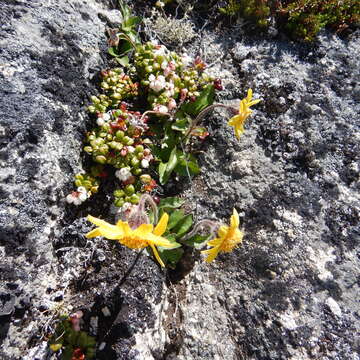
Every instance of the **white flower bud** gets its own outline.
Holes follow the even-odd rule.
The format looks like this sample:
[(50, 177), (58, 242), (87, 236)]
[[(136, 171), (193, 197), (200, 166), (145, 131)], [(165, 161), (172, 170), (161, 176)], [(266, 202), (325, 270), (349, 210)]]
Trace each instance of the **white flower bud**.
[(135, 150), (136, 149), (132, 146), (127, 146), (128, 153), (133, 153)]
[(74, 196), (72, 194), (68, 194), (66, 197), (66, 202), (70, 204), (73, 203), (74, 199)]
[(130, 168), (121, 168), (115, 172), (115, 176), (121, 181), (127, 181), (132, 175), (129, 169)]
[(86, 195), (87, 191), (86, 188), (82, 186), (81, 186), (77, 188), (77, 192), (81, 193), (85, 193)]
[[(164, 76), (162, 75), (160, 75), (155, 78), (155, 79), (150, 82), (150, 88), (156, 92), (159, 92), (166, 87), (166, 81)], [(149, 78), (150, 80), (150, 77)]]
[(96, 121), (97, 125), (99, 126), (103, 126), (105, 122), (103, 118), (102, 117), (98, 117)]
[(77, 197), (75, 197), (73, 203), (73, 204), (77, 206), (81, 205), (82, 201)]
[(86, 193), (80, 193), (78, 197), (78, 199), (82, 202), (86, 201), (88, 197)]
[(149, 161), (145, 159), (142, 159), (141, 162), (141, 166), (144, 168), (148, 168), (149, 166)]
[(154, 111), (162, 113), (168, 113), (168, 109), (167, 107), (163, 105), (155, 104), (153, 108)]

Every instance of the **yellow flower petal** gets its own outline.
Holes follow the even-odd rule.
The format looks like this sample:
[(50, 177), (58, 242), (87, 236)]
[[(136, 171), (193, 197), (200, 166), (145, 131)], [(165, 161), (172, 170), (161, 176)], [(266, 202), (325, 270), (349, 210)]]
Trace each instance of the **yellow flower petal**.
[(218, 236), (221, 238), (225, 237), (225, 236), (227, 233), (229, 229), (229, 227), (225, 225), (221, 225), (218, 230)]
[(121, 228), (117, 226), (112, 225), (103, 220), (93, 217), (89, 215), (87, 219), (93, 223), (98, 226), (98, 228), (91, 231), (87, 234), (86, 235), (87, 238), (91, 238), (97, 236), (103, 236), (111, 240), (117, 240), (121, 237), (123, 236), (123, 232)]
[(168, 248), (173, 248), (176, 243), (174, 245), (174, 242), (171, 242), (167, 239), (163, 237), (156, 235), (155, 235), (152, 233), (151, 233), (146, 236), (146, 240), (148, 241), (149, 245), (152, 244), (157, 245), (155, 246), (160, 246)]
[(112, 229), (117, 226), (110, 224), (107, 222), (101, 219), (94, 217), (90, 215), (88, 215), (87, 218), (87, 220), (91, 222), (97, 226), (101, 227), (105, 227), (111, 229)]
[(153, 231), (153, 225), (149, 224), (141, 224), (139, 227), (132, 231), (134, 236), (145, 237), (150, 233)]
[(85, 234), (86, 238), (92, 238), (100, 236), (102, 236), (101, 233), (97, 227), (96, 229), (94, 229), (86, 234), (86, 236)]
[(253, 93), (252, 89), (250, 89), (252, 88), (248, 89), (247, 96), (246, 100), (249, 102), (251, 101)]
[(154, 255), (156, 259), (162, 267), (165, 267), (165, 265), (160, 257), (156, 248), (152, 243), (148, 244), (150, 245), (153, 251)]
[(166, 230), (168, 222), (169, 216), (165, 211), (160, 220), (156, 226), (153, 232), (154, 236), (155, 235), (161, 236)]
[(234, 207), (233, 211), (233, 215), (231, 216), (230, 223), (231, 228), (238, 228), (239, 226), (239, 216), (237, 211)]
[(220, 250), (220, 248), (218, 247), (214, 247), (214, 248), (203, 251), (200, 253), (206, 254), (208, 255), (205, 261), (209, 263), (215, 259), (218, 254)]
[(218, 238), (214, 238), (216, 239), (211, 240), (208, 242), (207, 243), (208, 246), (215, 247), (220, 246), (223, 240), (224, 239)]

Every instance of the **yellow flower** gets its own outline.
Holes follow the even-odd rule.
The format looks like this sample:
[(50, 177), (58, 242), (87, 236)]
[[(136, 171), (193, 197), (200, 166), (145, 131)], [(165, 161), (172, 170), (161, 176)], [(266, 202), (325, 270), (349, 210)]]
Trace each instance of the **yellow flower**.
[(247, 97), (242, 100), (241, 100), (239, 108), (239, 113), (233, 117), (229, 120), (228, 125), (233, 126), (234, 128), (236, 137), (239, 139), (241, 134), (244, 132), (244, 124), (246, 119), (251, 115), (252, 111), (250, 108), (251, 106), (256, 104), (261, 101), (260, 99), (252, 100), (252, 89), (248, 89)]
[(233, 209), (233, 214), (230, 219), (230, 226), (223, 225), (219, 227), (218, 233), (218, 237), (208, 242), (207, 245), (212, 247), (211, 249), (205, 250), (201, 252), (208, 255), (206, 259), (207, 262), (210, 262), (214, 260), (220, 251), (225, 252), (231, 252), (236, 246), (242, 242), (243, 235), (242, 231), (238, 229), (239, 225), (239, 217), (236, 209)]
[(161, 236), (166, 230), (169, 217), (165, 212), (154, 229), (153, 225), (149, 224), (143, 224), (133, 230), (128, 223), (119, 220), (116, 225), (112, 225), (103, 220), (94, 217), (89, 215), (87, 219), (98, 227), (86, 234), (86, 238), (92, 238), (98, 236), (102, 236), (110, 240), (117, 240), (122, 244), (132, 249), (140, 249), (149, 246), (151, 246), (156, 259), (163, 268), (165, 266), (158, 253), (156, 246), (159, 246), (167, 248), (174, 248), (176, 244)]

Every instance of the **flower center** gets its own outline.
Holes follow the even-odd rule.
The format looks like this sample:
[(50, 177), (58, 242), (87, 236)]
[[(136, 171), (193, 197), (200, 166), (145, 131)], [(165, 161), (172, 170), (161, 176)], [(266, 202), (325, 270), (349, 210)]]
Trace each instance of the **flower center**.
[(129, 248), (134, 249), (140, 249), (148, 246), (148, 242), (144, 239), (141, 238), (137, 236), (124, 236), (120, 241), (121, 243)]

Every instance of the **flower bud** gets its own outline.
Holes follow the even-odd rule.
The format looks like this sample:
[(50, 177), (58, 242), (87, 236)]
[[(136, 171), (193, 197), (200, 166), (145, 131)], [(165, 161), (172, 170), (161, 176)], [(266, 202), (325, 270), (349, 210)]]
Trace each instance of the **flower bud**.
[(101, 117), (99, 117), (96, 121), (97, 125), (99, 126), (103, 126), (105, 123), (104, 119)]
[(135, 149), (136, 154), (137, 153), (140, 153), (144, 151), (144, 147), (141, 145), (137, 145)]
[(135, 157), (133, 157), (131, 161), (131, 165), (134, 167), (138, 167), (140, 163), (140, 161)]
[(131, 184), (132, 185), (127, 185), (124, 190), (126, 195), (128, 195), (129, 196), (134, 194), (135, 193), (135, 189), (133, 185)]
[(106, 155), (109, 151), (109, 149), (108, 145), (105, 144), (103, 145), (99, 148), (99, 150), (102, 155)]
[(99, 155), (95, 157), (95, 161), (101, 164), (106, 164), (107, 160), (105, 156), (101, 155)]
[(123, 190), (119, 189), (114, 191), (114, 196), (118, 198), (124, 197), (125, 196), (125, 192)]
[(145, 159), (142, 159), (141, 162), (141, 167), (144, 168), (148, 168), (149, 166), (149, 161)]
[(138, 203), (140, 199), (138, 195), (137, 194), (133, 194), (132, 196), (131, 194), (130, 201), (132, 204), (136, 204)]
[(147, 174), (144, 174), (140, 176), (140, 179), (143, 184), (149, 184), (152, 179), (151, 176)]
[(119, 139), (123, 139), (124, 137), (124, 132), (120, 130), (119, 129), (116, 133), (116, 137)]
[(66, 197), (66, 202), (70, 204), (73, 203), (74, 199), (74, 196), (72, 194), (68, 194)]
[(119, 198), (115, 200), (114, 205), (117, 207), (121, 207), (123, 206), (125, 202), (123, 198)]
[(93, 150), (94, 149), (90, 146), (85, 146), (84, 149), (84, 151), (88, 153), (89, 154), (91, 154)]

